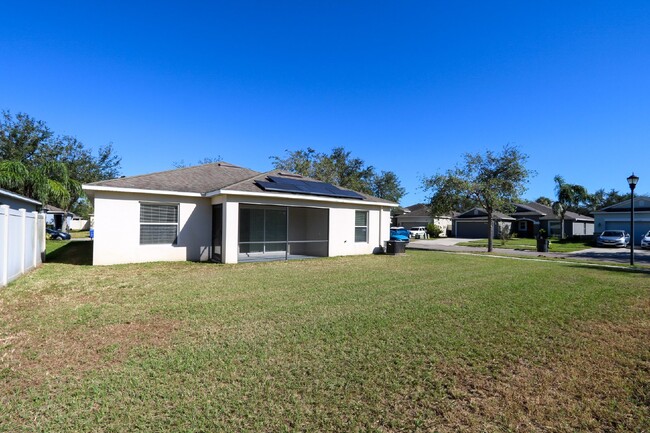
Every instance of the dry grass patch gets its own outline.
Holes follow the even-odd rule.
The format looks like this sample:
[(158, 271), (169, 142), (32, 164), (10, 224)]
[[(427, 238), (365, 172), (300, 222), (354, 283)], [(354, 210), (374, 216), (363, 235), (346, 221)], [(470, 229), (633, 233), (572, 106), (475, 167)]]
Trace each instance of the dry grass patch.
[(145, 323), (130, 322), (90, 328), (82, 327), (55, 334), (25, 331), (3, 337), (0, 341), (1, 356), (0, 361), (0, 368), (5, 377), (12, 378), (9, 383), (12, 387), (37, 386), (49, 377), (57, 377), (64, 375), (80, 378), (89, 371), (118, 367), (126, 358), (133, 348), (159, 348), (170, 344), (182, 324), (178, 321), (160, 319)]
[(573, 343), (536, 357), (524, 358), (489, 373), (479, 373), (468, 367), (446, 366), (444, 376), (454, 377), (454, 386), (450, 391), (455, 403), (453, 409), (445, 413), (443, 426), (437, 426), (443, 431), (477, 431), (485, 428), (510, 431), (547, 431), (570, 432), (576, 431), (611, 432), (647, 431), (650, 427), (649, 395), (650, 387), (650, 351), (647, 343), (650, 339), (650, 306), (646, 300), (643, 314), (634, 324), (608, 323), (585, 323), (577, 325)]

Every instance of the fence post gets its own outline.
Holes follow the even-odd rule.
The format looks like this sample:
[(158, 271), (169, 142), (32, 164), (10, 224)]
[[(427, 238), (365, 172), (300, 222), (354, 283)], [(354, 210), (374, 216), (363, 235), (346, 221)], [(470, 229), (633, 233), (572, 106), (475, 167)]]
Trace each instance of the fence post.
[(19, 242), (20, 248), (20, 255), (21, 259), (20, 266), (20, 273), (21, 275), (25, 273), (25, 269), (26, 249), (25, 245), (26, 237), (26, 210), (23, 208), (19, 209), (21, 224), (21, 229), (20, 244)]
[(33, 254), (32, 267), (36, 267), (38, 264), (37, 255), (39, 255), (41, 251), (38, 251), (38, 246), (40, 242), (39, 231), (39, 227), (38, 212), (32, 211), (31, 213), (33, 217), (34, 221), (33, 239), (33, 243), (32, 248)]
[(45, 213), (39, 213), (38, 224), (39, 236), (39, 240), (40, 254), (41, 262), (45, 262), (46, 242), (46, 232)]
[(2, 219), (0, 226), (2, 230), (0, 237), (3, 241), (0, 247), (3, 249), (1, 257), (2, 257), (2, 263), (0, 263), (0, 286), (6, 286), (8, 283), (8, 267), (9, 237), (9, 205), (0, 205), (0, 219)]

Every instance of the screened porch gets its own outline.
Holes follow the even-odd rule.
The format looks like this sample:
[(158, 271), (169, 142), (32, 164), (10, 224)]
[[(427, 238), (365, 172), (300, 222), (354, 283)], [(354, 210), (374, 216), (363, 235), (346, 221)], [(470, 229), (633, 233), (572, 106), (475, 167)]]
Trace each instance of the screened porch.
[[(329, 210), (320, 208), (256, 205), (240, 204), (239, 211), (238, 262), (247, 262), (300, 259), (328, 256), (328, 242)], [(221, 252), (221, 227), (217, 227), (222, 219), (222, 210), (220, 205), (213, 207), (213, 258), (220, 262)]]

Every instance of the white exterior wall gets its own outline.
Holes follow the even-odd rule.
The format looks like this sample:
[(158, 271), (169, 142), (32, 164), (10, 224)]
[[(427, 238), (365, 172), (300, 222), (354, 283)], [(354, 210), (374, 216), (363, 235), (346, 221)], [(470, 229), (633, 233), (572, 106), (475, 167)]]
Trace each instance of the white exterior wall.
[[(224, 195), (219, 195), (211, 198), (100, 191), (96, 191), (94, 201), (94, 234), (93, 265), (162, 261), (209, 260), (212, 241), (212, 204), (223, 204), (222, 263), (238, 263), (239, 225), (239, 204), (268, 205), (329, 209), (329, 230), (328, 256), (336, 256), (377, 253), (389, 239), (390, 217), (390, 206), (382, 207), (361, 202), (348, 204), (304, 199)], [(179, 232), (177, 245), (140, 245), (140, 201), (145, 202), (179, 204)], [(355, 242), (355, 210), (368, 211), (368, 242)]]
[(41, 264), (45, 251), (45, 216), (34, 211), (28, 212), (24, 209), (17, 210), (11, 209), (6, 205), (1, 205), (0, 210), (0, 286), (4, 286), (26, 272)]
[[(329, 233), (329, 256), (340, 256), (362, 254), (370, 254), (379, 252), (379, 248), (384, 248), (384, 242), (389, 240), (390, 228), (390, 209), (386, 208), (385, 210), (376, 207), (370, 208), (360, 206), (353, 208), (339, 206), (330, 208)], [(355, 213), (357, 210), (364, 211), (368, 211), (368, 238), (366, 242), (355, 242)]]
[[(95, 193), (93, 264), (98, 265), (160, 261), (208, 260), (211, 243), (211, 218), (212, 210), (209, 198), (131, 193), (101, 192)], [(179, 204), (179, 223), (177, 243), (173, 245), (140, 245), (140, 201), (145, 202)]]
[[(238, 259), (239, 225), (239, 204), (266, 205), (272, 205), (292, 207), (300, 207), (323, 208), (329, 209), (329, 230), (328, 256), (339, 256), (361, 254), (370, 254), (379, 252), (379, 248), (383, 248), (390, 235), (390, 207), (369, 206), (360, 201), (356, 203), (346, 204), (314, 200), (302, 200), (298, 198), (286, 198), (239, 196), (233, 194), (226, 196), (217, 196), (212, 199), (212, 204), (224, 203), (224, 222), (223, 263), (237, 263)], [(368, 211), (368, 242), (355, 242), (355, 210)]]

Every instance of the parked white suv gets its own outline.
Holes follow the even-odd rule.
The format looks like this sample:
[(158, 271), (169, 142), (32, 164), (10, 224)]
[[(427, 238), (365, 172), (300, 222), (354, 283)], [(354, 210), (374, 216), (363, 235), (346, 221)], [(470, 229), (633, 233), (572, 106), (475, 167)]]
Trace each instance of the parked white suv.
[(422, 226), (417, 226), (419, 227), (412, 227), (409, 231), (409, 235), (411, 238), (422, 239), (426, 239), (427, 235), (426, 227)]

